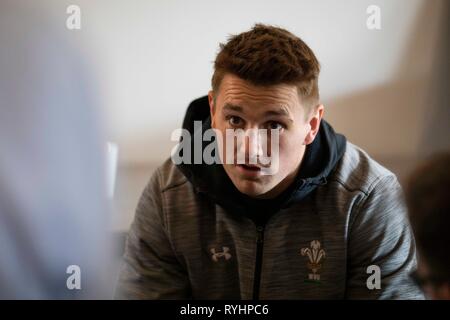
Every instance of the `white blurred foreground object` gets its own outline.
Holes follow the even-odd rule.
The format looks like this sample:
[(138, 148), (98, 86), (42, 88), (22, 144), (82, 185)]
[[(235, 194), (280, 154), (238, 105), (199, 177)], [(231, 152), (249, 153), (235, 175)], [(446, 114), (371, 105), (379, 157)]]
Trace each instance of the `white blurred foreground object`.
[(104, 170), (101, 135), (97, 125), (97, 108), (84, 59), (69, 42), (70, 35), (62, 22), (47, 19), (45, 0), (38, 3), (5, 0), (0, 3), (0, 221), (0, 299), (42, 299), (109, 298), (109, 263), (108, 214)]
[(111, 142), (107, 142), (107, 166), (106, 164), (107, 173), (106, 171), (107, 179), (108, 197), (113, 199), (114, 194), (115, 184), (117, 172), (118, 151), (118, 147), (117, 144)]

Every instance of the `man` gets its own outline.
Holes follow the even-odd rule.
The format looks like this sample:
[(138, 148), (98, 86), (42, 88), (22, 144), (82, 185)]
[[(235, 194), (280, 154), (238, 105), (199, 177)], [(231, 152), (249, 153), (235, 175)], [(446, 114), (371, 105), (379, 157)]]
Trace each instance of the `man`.
[(419, 263), (418, 270), (412, 275), (418, 284), (423, 287), (428, 297), (435, 299), (445, 299), (450, 300), (450, 255), (448, 247), (450, 241), (450, 152), (435, 155), (419, 166), (411, 175), (406, 191), (406, 195), (411, 222), (417, 241), (419, 256)]
[[(249, 135), (243, 144), (232, 147), (234, 153), (245, 153), (245, 162), (202, 164), (187, 162), (176, 164), (169, 160), (156, 171), (142, 194), (128, 238), (116, 297), (121, 298), (172, 299), (322, 299), (421, 298), (422, 294), (409, 279), (408, 274), (415, 266), (415, 246), (400, 197), (400, 188), (395, 175), (376, 163), (364, 152), (333, 131), (332, 127), (322, 119), (324, 107), (320, 104), (318, 86), (319, 64), (313, 52), (302, 40), (282, 28), (256, 24), (251, 30), (232, 37), (221, 49), (215, 60), (212, 88), (207, 97), (194, 101), (189, 108), (183, 126), (194, 136), (213, 128), (225, 138), (227, 130), (269, 129), (278, 133), (277, 169), (271, 174), (263, 174), (264, 166), (250, 161), (252, 155), (261, 155), (258, 139)], [(374, 265), (379, 268), (379, 285), (375, 275), (373, 284), (366, 268)], [(203, 120), (203, 126), (195, 131), (194, 120)], [(225, 139), (225, 146), (232, 141)]]

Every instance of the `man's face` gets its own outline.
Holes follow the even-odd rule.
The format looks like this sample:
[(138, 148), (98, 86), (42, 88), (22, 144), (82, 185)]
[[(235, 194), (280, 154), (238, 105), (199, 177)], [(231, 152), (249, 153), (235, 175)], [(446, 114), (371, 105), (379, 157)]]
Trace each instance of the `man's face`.
[[(249, 196), (257, 198), (273, 198), (286, 189), (293, 181), (299, 169), (307, 144), (311, 143), (318, 131), (323, 111), (323, 106), (316, 107), (310, 114), (306, 114), (306, 110), (302, 104), (296, 86), (283, 84), (271, 86), (256, 86), (231, 74), (226, 74), (222, 80), (220, 87), (215, 96), (213, 92), (208, 93), (211, 112), (212, 128), (221, 132), (224, 139), (222, 149), (232, 145), (234, 156), (234, 163), (226, 163), (222, 156), (223, 167), (233, 183), (239, 191)], [(264, 146), (259, 145), (263, 142), (254, 136), (245, 139), (241, 145), (235, 141), (229, 141), (226, 137), (226, 129), (236, 130), (241, 129), (245, 131), (251, 130), (267, 129), (268, 134), (272, 128), (278, 131), (279, 136), (278, 151), (278, 157), (272, 155), (270, 145), (272, 135), (268, 135), (267, 144), (269, 148), (265, 151), (274, 159), (279, 158), (278, 168), (270, 175), (263, 174), (263, 165), (249, 161), (252, 155), (259, 155)], [(245, 155), (245, 164), (240, 164), (236, 160), (239, 153)]]

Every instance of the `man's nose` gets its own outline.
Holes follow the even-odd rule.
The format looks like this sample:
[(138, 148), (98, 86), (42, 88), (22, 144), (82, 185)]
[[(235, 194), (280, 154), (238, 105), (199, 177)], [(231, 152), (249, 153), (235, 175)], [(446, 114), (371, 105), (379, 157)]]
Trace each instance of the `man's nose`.
[(240, 149), (239, 151), (246, 155), (245, 156), (246, 161), (250, 161), (252, 163), (256, 163), (257, 158), (262, 155), (261, 137), (259, 135), (258, 129), (257, 129), (251, 128), (253, 129), (248, 129), (245, 134), (244, 141), (245, 142), (240, 144)]

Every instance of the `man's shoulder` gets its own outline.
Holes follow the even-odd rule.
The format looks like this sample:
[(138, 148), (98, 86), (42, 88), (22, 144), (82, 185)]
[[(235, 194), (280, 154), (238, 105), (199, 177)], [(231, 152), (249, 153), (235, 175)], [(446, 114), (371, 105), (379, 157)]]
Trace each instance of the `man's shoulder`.
[(392, 179), (396, 179), (395, 174), (370, 157), (367, 152), (352, 143), (347, 141), (346, 150), (343, 156), (336, 166), (336, 167), (333, 173), (329, 178), (329, 180), (338, 182), (340, 184), (347, 190), (358, 190), (366, 194), (370, 193), (372, 189), (380, 180), (388, 178)]
[(171, 158), (168, 158), (157, 168), (153, 174), (152, 179), (156, 180), (158, 185), (159, 190), (163, 193), (174, 188), (181, 187), (185, 186), (188, 182), (188, 180), (186, 177), (178, 168), (172, 161)]

